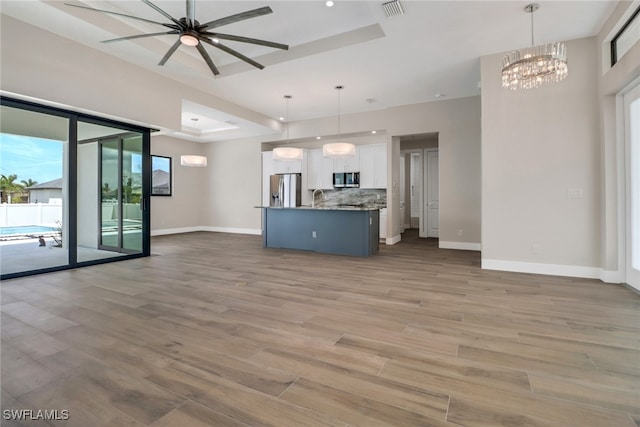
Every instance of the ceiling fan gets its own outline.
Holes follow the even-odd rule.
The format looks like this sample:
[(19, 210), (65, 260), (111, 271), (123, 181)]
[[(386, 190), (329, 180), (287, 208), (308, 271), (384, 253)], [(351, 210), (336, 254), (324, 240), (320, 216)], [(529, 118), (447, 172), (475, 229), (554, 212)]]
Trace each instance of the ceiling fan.
[(222, 44), (219, 40), (227, 40), (271, 47), (288, 51), (288, 45), (258, 39), (210, 31), (218, 27), (272, 13), (272, 9), (267, 6), (235, 14), (229, 16), (206, 22), (202, 24), (195, 18), (195, 0), (186, 0), (186, 16), (179, 19), (173, 17), (149, 0), (140, 0), (171, 21), (171, 23), (164, 23), (116, 12), (67, 3), (65, 5), (130, 18), (166, 27), (170, 31), (135, 35), (102, 41), (106, 43), (165, 35), (178, 35), (178, 39), (162, 58), (158, 65), (163, 66), (178, 48), (182, 45), (191, 46), (196, 48), (215, 76), (221, 74), (203, 45), (205, 43), (230, 54), (259, 69), (264, 69), (263, 65), (227, 46)]

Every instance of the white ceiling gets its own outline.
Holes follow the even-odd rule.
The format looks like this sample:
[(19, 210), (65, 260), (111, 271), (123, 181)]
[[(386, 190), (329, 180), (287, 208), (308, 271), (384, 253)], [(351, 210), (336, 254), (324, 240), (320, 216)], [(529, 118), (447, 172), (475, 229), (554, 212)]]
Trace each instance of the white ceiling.
[[(383, 109), (387, 107), (479, 95), (480, 56), (529, 46), (530, 42), (530, 15), (522, 11), (527, 1), (401, 1), (405, 15), (386, 18), (381, 5), (384, 1), (335, 1), (335, 6), (327, 8), (324, 1), (222, 1), (196, 0), (196, 19), (203, 22), (268, 5), (274, 10), (271, 14), (217, 28), (216, 31), (288, 44), (291, 49), (284, 51), (230, 41), (224, 43), (267, 66), (264, 70), (258, 70), (223, 52), (211, 47), (206, 47), (222, 74), (215, 78), (195, 49), (181, 46), (164, 67), (156, 65), (176, 39), (176, 34), (105, 44), (102, 40), (138, 34), (164, 31), (163, 27), (131, 19), (69, 7), (59, 0), (1, 1), (2, 13), (126, 60), (164, 76), (193, 86), (236, 104), (275, 119), (285, 116), (286, 104), (282, 95), (291, 94), (289, 121), (294, 121), (336, 115), (338, 94), (333, 88), (338, 84), (346, 86), (341, 95), (341, 114)], [(575, 1), (539, 1), (541, 8), (534, 16), (535, 44), (596, 35), (615, 6), (616, 1)], [(214, 140), (233, 136), (233, 131), (211, 132), (216, 126), (226, 126), (229, 121), (249, 134), (261, 131), (225, 113), (186, 103), (183, 107), (184, 127), (180, 136), (192, 140)], [(142, 1), (67, 0), (76, 4), (123, 13), (161, 22), (170, 22)], [(151, 0), (178, 20), (185, 15), (185, 0)], [(199, 117), (198, 126), (193, 126), (192, 117)]]

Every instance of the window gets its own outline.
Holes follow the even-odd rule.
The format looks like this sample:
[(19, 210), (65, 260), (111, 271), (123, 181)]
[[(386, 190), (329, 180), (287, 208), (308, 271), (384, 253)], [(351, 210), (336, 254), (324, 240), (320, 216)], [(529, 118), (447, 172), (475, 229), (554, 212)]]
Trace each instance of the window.
[(614, 37), (611, 42), (611, 66), (615, 65), (619, 59), (623, 57), (640, 38), (640, 6), (624, 24), (620, 30)]
[(171, 179), (172, 175), (171, 166), (172, 162), (170, 157), (156, 156), (152, 156), (152, 196), (172, 196), (172, 181)]

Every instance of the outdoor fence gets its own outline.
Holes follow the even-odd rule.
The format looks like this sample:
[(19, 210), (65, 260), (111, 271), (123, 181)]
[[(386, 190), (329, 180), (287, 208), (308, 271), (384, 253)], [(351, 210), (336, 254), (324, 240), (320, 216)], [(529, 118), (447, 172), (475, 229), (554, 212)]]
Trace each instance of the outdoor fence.
[(39, 204), (0, 204), (0, 226), (22, 226), (33, 225), (56, 226), (56, 221), (62, 221), (63, 206), (59, 204)]

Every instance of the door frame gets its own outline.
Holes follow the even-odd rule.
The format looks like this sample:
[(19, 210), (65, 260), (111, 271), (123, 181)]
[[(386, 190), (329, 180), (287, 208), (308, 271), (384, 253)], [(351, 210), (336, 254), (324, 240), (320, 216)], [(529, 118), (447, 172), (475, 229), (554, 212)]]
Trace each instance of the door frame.
[[(622, 120), (623, 124), (624, 146), (622, 151), (624, 160), (621, 164), (624, 170), (622, 183), (624, 190), (622, 193), (624, 201), (622, 204), (623, 212), (623, 217), (622, 226), (623, 252), (621, 255), (621, 260), (624, 266), (622, 269), (625, 283), (634, 288), (640, 290), (640, 270), (633, 268), (631, 258), (633, 255), (633, 238), (631, 235), (634, 228), (631, 223), (632, 219), (632, 204), (635, 204), (635, 209), (640, 210), (640, 200), (634, 200), (632, 196), (632, 179), (631, 133), (630, 125), (632, 121), (630, 117), (630, 107), (632, 103), (640, 102), (640, 81), (638, 81), (621, 95), (622, 107), (621, 112), (623, 116)], [(635, 231), (638, 235), (636, 238), (640, 239), (640, 231)], [(633, 147), (640, 152), (640, 147)], [(640, 125), (636, 131), (640, 132)], [(636, 177), (636, 181), (640, 181), (640, 178)], [(640, 188), (635, 190), (640, 193)], [(640, 224), (635, 225), (640, 227)]]
[[(422, 205), (424, 212), (422, 215), (422, 221), (424, 222), (424, 226), (420, 228), (421, 232), (420, 237), (427, 237), (439, 238), (439, 232), (437, 237), (430, 235), (430, 228), (429, 226), (431, 218), (430, 208), (429, 210), (426, 205), (431, 199), (431, 194), (429, 182), (430, 171), (429, 170), (429, 153), (438, 153), (438, 171), (439, 169), (439, 150), (438, 146), (433, 148), (425, 148), (423, 154), (423, 181), (422, 183), (424, 195)], [(440, 179), (438, 174), (438, 189)], [(439, 218), (439, 206), (438, 208), (438, 220)]]

